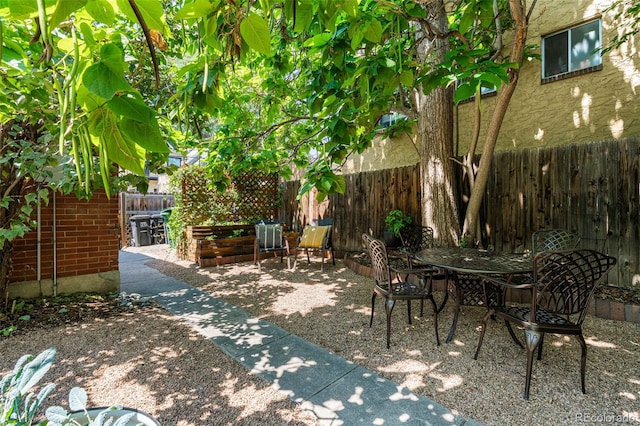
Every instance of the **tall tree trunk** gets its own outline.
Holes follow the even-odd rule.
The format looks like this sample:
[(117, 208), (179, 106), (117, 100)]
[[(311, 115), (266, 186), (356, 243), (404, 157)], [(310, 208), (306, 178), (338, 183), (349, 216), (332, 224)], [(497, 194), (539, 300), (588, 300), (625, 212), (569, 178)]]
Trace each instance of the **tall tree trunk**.
[(517, 86), (520, 68), (522, 64), (526, 44), (528, 25), (528, 17), (525, 11), (525, 0), (509, 0), (511, 14), (514, 20), (514, 41), (510, 57), (512, 62), (518, 64), (518, 68), (512, 68), (509, 73), (509, 82), (499, 92), (486, 136), (475, 182), (466, 211), (463, 229), (463, 236), (469, 236), (475, 241), (479, 239), (480, 235), (475, 235), (481, 204), (487, 185), (492, 159), (500, 129), (512, 96)]
[[(460, 231), (454, 164), (450, 159), (453, 155), (453, 88), (437, 88), (426, 95), (419, 89), (415, 100), (418, 119), (418, 147), (420, 158), (422, 208), (422, 224), (434, 228), (434, 236), (440, 245), (452, 246), (457, 244)], [(448, 37), (437, 38), (427, 39), (418, 47), (418, 56), (423, 63), (435, 63), (444, 60), (444, 56), (450, 49)], [(436, 0), (424, 4), (430, 24), (439, 34), (446, 34), (448, 30), (447, 15), (443, 0)]]

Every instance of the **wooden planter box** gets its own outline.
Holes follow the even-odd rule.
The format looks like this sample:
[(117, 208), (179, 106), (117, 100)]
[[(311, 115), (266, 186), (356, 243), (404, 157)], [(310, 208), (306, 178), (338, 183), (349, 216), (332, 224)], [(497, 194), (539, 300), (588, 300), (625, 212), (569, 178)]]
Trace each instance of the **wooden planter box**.
[(189, 241), (193, 239), (204, 239), (212, 237), (221, 238), (228, 238), (233, 236), (234, 232), (241, 231), (244, 236), (249, 235), (255, 235), (255, 230), (254, 225), (222, 225), (218, 226), (206, 225), (199, 225), (195, 226), (187, 226), (187, 240)]
[[(208, 226), (187, 226), (187, 250), (186, 255), (181, 257), (196, 263), (201, 267), (218, 266), (223, 264), (249, 261), (253, 260), (255, 233), (254, 225), (240, 225)], [(292, 257), (299, 234), (295, 232), (286, 234), (291, 252)], [(247, 236), (232, 237), (239, 229)], [(220, 238), (211, 238), (215, 236)]]
[[(181, 258), (197, 263), (201, 267), (222, 265), (222, 264), (245, 261), (253, 259), (253, 246), (255, 238), (253, 225), (227, 225), (219, 226), (199, 225), (197, 226), (188, 226), (186, 232), (187, 239), (186, 243), (185, 252), (179, 253)], [(232, 236), (240, 231), (245, 236), (235, 237)]]
[(194, 245), (194, 249), (188, 251), (194, 253), (194, 257), (193, 261), (197, 262), (201, 267), (214, 266), (218, 266), (223, 264), (240, 262), (253, 260), (253, 256), (255, 236), (251, 236), (205, 240), (192, 240), (192, 244)]

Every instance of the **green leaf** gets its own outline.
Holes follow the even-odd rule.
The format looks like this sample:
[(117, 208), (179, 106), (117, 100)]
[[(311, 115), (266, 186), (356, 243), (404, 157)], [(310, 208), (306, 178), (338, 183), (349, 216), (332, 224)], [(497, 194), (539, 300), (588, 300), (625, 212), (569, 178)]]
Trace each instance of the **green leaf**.
[(220, 98), (213, 94), (209, 93), (204, 93), (200, 91), (193, 94), (194, 104), (201, 110), (213, 114), (217, 108), (223, 105)]
[(71, 14), (85, 6), (89, 0), (64, 0), (56, 3), (56, 7), (53, 13), (51, 14), (49, 24), (51, 28), (55, 28), (62, 22), (68, 19)]
[(33, 212), (33, 207), (24, 205), (26, 206), (21, 206), (20, 211), (26, 217), (30, 216)]
[(29, 204), (34, 203), (37, 199), (37, 194), (32, 192), (30, 193), (25, 194), (25, 200), (27, 204)]
[(310, 25), (313, 19), (313, 6), (311, 0), (297, 0), (296, 9), (295, 23), (294, 32), (300, 33), (306, 31)]
[(267, 22), (260, 16), (252, 12), (240, 22), (240, 33), (246, 43), (253, 49), (262, 54), (267, 55), (271, 55), (271, 34), (270, 34)]
[(466, 34), (474, 23), (476, 14), (475, 10), (472, 5), (468, 5), (465, 10), (460, 20), (459, 30), (462, 35)]
[(326, 33), (323, 33), (316, 35), (305, 41), (303, 45), (305, 47), (314, 47), (318, 48), (326, 45), (331, 39), (332, 38), (332, 34)]
[(217, 36), (216, 32), (218, 27), (218, 24), (217, 19), (213, 18), (207, 18), (205, 21), (206, 26), (205, 35), (207, 37), (211, 37), (217, 40)]
[(194, 2), (188, 3), (184, 5), (181, 9), (179, 9), (174, 18), (177, 20), (184, 19), (195, 19), (207, 16), (213, 9), (211, 3), (207, 0), (195, 0)]
[(408, 87), (412, 87), (414, 83), (414, 75), (412, 71), (408, 70), (407, 70), (405, 71), (404, 71), (400, 74), (399, 79), (401, 83)]
[[(108, 0), (88, 0), (86, 7), (87, 12), (97, 21), (103, 23), (110, 26), (113, 22), (115, 17), (115, 12), (112, 6)], [(83, 30), (83, 34), (86, 36), (85, 32)]]
[(38, 15), (38, 8), (36, 0), (8, 0), (9, 12), (9, 16), (17, 20), (24, 20)]
[(48, 372), (54, 360), (56, 351), (55, 348), (49, 348), (41, 353), (34, 359), (27, 363), (24, 367), (20, 376), (20, 379), (16, 386), (20, 393), (24, 394), (30, 390), (33, 386), (37, 384), (42, 377)]
[(87, 407), (88, 396), (86, 392), (83, 388), (75, 387), (70, 390), (69, 396), (69, 407), (72, 411), (76, 411), (83, 410)]
[(345, 12), (350, 16), (353, 17), (357, 17), (359, 12), (358, 7), (358, 0), (344, 0), (340, 6), (343, 10)]
[(125, 93), (120, 96), (114, 96), (106, 105), (109, 109), (119, 115), (136, 121), (145, 122), (150, 122), (155, 120), (156, 111), (147, 106), (142, 99), (134, 96), (130, 93)]
[(114, 73), (123, 74), (127, 67), (124, 61), (124, 53), (115, 43), (109, 43), (101, 47), (100, 52), (100, 62), (111, 69)]
[(476, 85), (474, 85), (469, 82), (464, 82), (458, 86), (455, 92), (454, 98), (454, 102), (457, 103), (466, 99), (470, 98), (475, 95)]
[(158, 153), (169, 153), (170, 150), (161, 133), (157, 122), (154, 118), (147, 122), (126, 118), (121, 121), (119, 126), (122, 131), (128, 138), (136, 143), (140, 146), (148, 151)]
[(126, 137), (118, 125), (119, 121), (113, 112), (105, 108), (100, 108), (93, 111), (89, 116), (89, 130), (92, 135), (98, 139), (99, 143), (104, 144), (104, 147), (110, 160), (116, 163), (125, 169), (130, 171), (139, 175), (144, 175), (144, 166), (145, 154), (144, 150), (133, 141)]
[(334, 94), (330, 95), (325, 99), (323, 103), (323, 107), (325, 107), (329, 106), (334, 103), (337, 99), (337, 98)]
[(487, 87), (489, 88), (494, 87), (499, 88), (503, 84), (503, 80), (498, 76), (494, 74), (487, 72), (476, 74), (475, 78), (479, 80), (484, 83), (482, 87)]
[(344, 175), (336, 175), (336, 177), (334, 181), (333, 190), (335, 192), (340, 194), (344, 194), (346, 190), (346, 181)]
[[(165, 26), (162, 18), (164, 12), (161, 0), (136, 0), (136, 4), (148, 28), (163, 32)], [(138, 22), (138, 20), (130, 5), (128, 0), (117, 0), (117, 4), (120, 10), (133, 22)]]
[(54, 406), (46, 408), (45, 414), (47, 419), (54, 424), (64, 424), (67, 420), (68, 414), (67, 410), (62, 407), (58, 406)]
[(113, 73), (113, 70), (102, 63), (96, 63), (87, 68), (87, 69), (83, 74), (83, 83), (88, 89), (92, 93), (106, 99), (110, 99), (119, 91), (127, 91), (131, 90), (131, 87), (122, 74)]
[(382, 24), (377, 20), (373, 20), (367, 24), (365, 27), (363, 32), (364, 38), (371, 42), (376, 43), (380, 42), (382, 35)]

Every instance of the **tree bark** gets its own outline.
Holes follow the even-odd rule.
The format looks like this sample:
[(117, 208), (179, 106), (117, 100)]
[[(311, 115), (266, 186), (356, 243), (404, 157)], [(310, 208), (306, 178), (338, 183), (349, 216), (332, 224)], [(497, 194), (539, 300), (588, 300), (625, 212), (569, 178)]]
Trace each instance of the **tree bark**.
[(467, 207), (463, 229), (463, 236), (471, 237), (474, 242), (478, 240), (480, 236), (476, 234), (476, 226), (478, 221), (481, 204), (487, 186), (492, 159), (500, 129), (512, 96), (517, 86), (520, 68), (523, 60), (526, 43), (528, 26), (527, 17), (523, 0), (509, 0), (511, 14), (514, 20), (514, 41), (510, 57), (511, 61), (518, 64), (518, 68), (512, 68), (509, 73), (509, 82), (499, 91), (494, 112), (493, 112), (485, 140), (474, 187), (473, 187)]
[[(455, 165), (450, 159), (453, 155), (453, 89), (440, 87), (425, 95), (421, 89), (414, 94), (418, 120), (417, 143), (420, 159), (422, 210), (422, 225), (434, 228), (434, 237), (438, 244), (444, 246), (456, 246), (460, 232), (459, 217), (455, 179)], [(418, 56), (423, 63), (430, 64), (444, 60), (444, 56), (450, 49), (448, 37), (436, 38), (426, 40), (418, 46)], [(447, 15), (443, 0), (435, 0), (422, 5), (427, 12), (430, 25), (440, 34), (446, 34), (448, 27)]]

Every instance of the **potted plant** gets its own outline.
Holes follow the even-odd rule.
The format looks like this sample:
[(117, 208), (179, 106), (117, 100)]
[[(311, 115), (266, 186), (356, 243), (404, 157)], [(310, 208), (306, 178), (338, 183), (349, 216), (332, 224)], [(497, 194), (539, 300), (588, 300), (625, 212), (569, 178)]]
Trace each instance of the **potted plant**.
[(404, 212), (398, 209), (394, 209), (389, 212), (385, 219), (386, 229), (384, 233), (384, 243), (389, 247), (397, 247), (401, 245), (400, 236), (401, 230), (406, 226), (412, 223), (412, 217), (405, 215)]
[(69, 395), (70, 408), (75, 411), (70, 412), (59, 406), (48, 407), (45, 412), (46, 420), (39, 421), (35, 418), (39, 413), (39, 408), (54, 389), (55, 385), (51, 383), (46, 385), (36, 394), (32, 390), (49, 370), (53, 363), (56, 352), (56, 348), (49, 348), (37, 356), (25, 355), (18, 360), (12, 372), (0, 379), (0, 425), (16, 425), (61, 426), (66, 425), (81, 426), (85, 425), (96, 426), (120, 425), (125, 426), (160, 426), (159, 422), (150, 415), (138, 410), (117, 405), (107, 407), (87, 408), (88, 395), (84, 389), (76, 387), (72, 389)]

